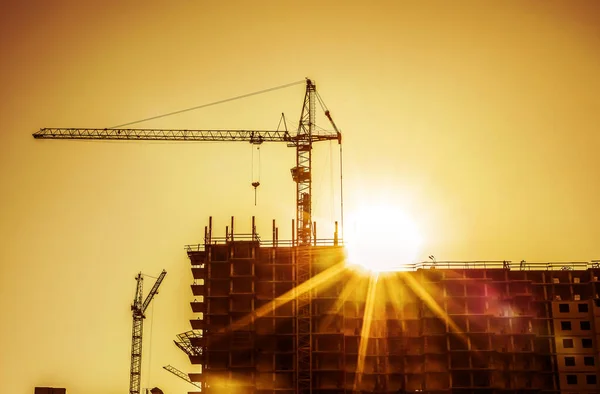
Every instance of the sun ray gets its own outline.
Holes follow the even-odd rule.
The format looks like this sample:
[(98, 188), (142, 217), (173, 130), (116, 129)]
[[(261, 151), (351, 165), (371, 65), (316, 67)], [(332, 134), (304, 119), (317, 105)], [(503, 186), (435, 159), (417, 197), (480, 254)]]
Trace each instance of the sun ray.
[(365, 203), (362, 207), (349, 214), (349, 227), (344, 237), (348, 255), (348, 264), (360, 271), (373, 272), (391, 272), (401, 270), (411, 270), (417, 261), (417, 257), (421, 248), (423, 241), (418, 227), (408, 213), (403, 211), (393, 204), (382, 201), (377, 201), (369, 204)]
[(425, 289), (423, 285), (418, 282), (411, 273), (404, 272), (400, 272), (405, 281), (412, 290), (432, 311), (436, 315), (440, 318), (448, 322), (449, 326), (461, 340), (466, 341), (465, 333), (460, 328), (438, 303), (432, 295)]
[(340, 275), (346, 268), (344, 261), (336, 263), (308, 280), (262, 306), (228, 326), (218, 331), (217, 333), (222, 334), (227, 332), (245, 327), (252, 322), (253, 318), (258, 318), (263, 317), (273, 310), (286, 304), (296, 297), (304, 294), (319, 286), (324, 284)]
[[(386, 299), (391, 305), (394, 310), (396, 316), (398, 317), (402, 316), (403, 295), (401, 292), (401, 287), (397, 285), (397, 278), (394, 274), (394, 276), (382, 276), (382, 283), (387, 292)], [(396, 283), (392, 282), (396, 281)]]
[(359, 345), (357, 366), (356, 371), (354, 385), (354, 389), (356, 392), (359, 388), (364, 370), (365, 357), (367, 352), (372, 319), (373, 317), (377, 286), (379, 274), (375, 273), (369, 277), (369, 282), (368, 289), (363, 316), (363, 322)]
[(343, 306), (345, 302), (349, 297), (356, 289), (356, 286), (361, 279), (361, 277), (355, 275), (347, 282), (338, 298), (335, 302), (331, 309), (322, 323), (320, 327), (327, 327), (335, 317), (335, 315), (339, 313)]

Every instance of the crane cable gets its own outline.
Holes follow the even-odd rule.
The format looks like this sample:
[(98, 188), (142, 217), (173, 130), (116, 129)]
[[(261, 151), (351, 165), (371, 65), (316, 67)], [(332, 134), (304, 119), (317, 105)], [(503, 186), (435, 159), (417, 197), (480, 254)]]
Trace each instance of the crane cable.
[(251, 167), (251, 173), (252, 185), (254, 188), (254, 204), (256, 207), (257, 203), (257, 189), (259, 185), (260, 187), (261, 167), (261, 156), (260, 145), (256, 145), (256, 149), (258, 153), (258, 178), (259, 179), (255, 180), (254, 173), (254, 145), (251, 145), (252, 150)]
[(323, 112), (328, 112), (328, 109), (324, 102), (320, 96), (320, 94), (316, 91), (315, 90), (317, 100), (320, 105)]
[[(342, 235), (341, 239), (343, 240), (344, 230), (344, 210), (343, 187), (343, 156), (342, 145), (343, 144), (339, 143), (339, 155), (340, 177), (340, 217), (341, 235)], [(317, 100), (319, 103), (323, 111), (327, 114), (329, 114), (329, 110), (318, 92), (315, 92)], [(334, 128), (337, 132), (337, 127), (333, 124), (333, 120), (328, 116), (333, 125)]]
[(339, 151), (340, 173), (340, 206), (341, 212), (340, 216), (341, 224), (340, 222), (341, 228), (341, 235), (343, 236), (339, 237), (343, 240), (344, 232), (344, 211), (343, 188), (343, 160), (342, 149), (342, 145), (340, 142), (339, 147)]
[[(254, 188), (254, 205), (257, 206), (257, 189), (260, 185), (261, 175), (261, 155), (260, 146), (262, 142), (261, 142), (251, 144), (252, 151), (251, 164), (251, 178), (252, 182), (251, 184)], [(258, 157), (258, 180), (255, 180), (254, 175), (254, 145), (258, 146), (257, 147)], [(287, 133), (288, 132), (287, 125), (284, 113), (283, 112), (280, 119), (276, 130), (279, 131), (283, 122), (284, 131)]]
[(224, 103), (265, 93), (301, 84), (305, 84), (307, 82), (304, 80), (294, 82), (270, 88), (225, 99), (209, 103), (188, 108), (160, 115), (150, 117), (114, 126), (107, 128), (112, 129), (119, 128), (148, 121), (170, 116), (215, 105)]
[(334, 172), (333, 165), (334, 167), (333, 154), (333, 147), (331, 139), (329, 142), (329, 156), (328, 156), (330, 175), (330, 189), (331, 201), (330, 210), (331, 214), (330, 219), (330, 223), (334, 221), (335, 211), (335, 205), (334, 207), (335, 201)]

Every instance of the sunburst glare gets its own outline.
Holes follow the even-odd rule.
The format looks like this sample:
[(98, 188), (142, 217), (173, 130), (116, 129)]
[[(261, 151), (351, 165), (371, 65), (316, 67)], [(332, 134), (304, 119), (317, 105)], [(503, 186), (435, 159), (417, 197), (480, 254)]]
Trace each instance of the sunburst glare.
[(380, 203), (366, 206), (349, 215), (349, 226), (345, 235), (348, 265), (369, 272), (379, 272), (402, 271), (411, 269), (416, 262), (422, 246), (422, 238), (419, 230), (412, 218), (391, 204)]

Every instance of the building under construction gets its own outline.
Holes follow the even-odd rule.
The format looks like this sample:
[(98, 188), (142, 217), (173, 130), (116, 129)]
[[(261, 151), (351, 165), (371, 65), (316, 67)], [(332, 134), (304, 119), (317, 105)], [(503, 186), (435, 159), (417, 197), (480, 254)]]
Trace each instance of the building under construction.
[[(336, 238), (314, 242), (309, 246), (297, 246), (295, 240), (284, 242), (278, 240), (275, 225), (272, 240), (260, 240), (254, 229), (248, 234), (233, 234), (233, 223), (224, 238), (212, 237), (212, 228), (206, 231), (205, 243), (188, 247), (194, 281), (191, 287), (194, 299), (190, 307), (199, 316), (191, 321), (191, 330), (178, 336), (177, 345), (188, 354), (194, 370), (188, 377), (202, 387), (201, 392), (278, 394), (309, 393), (598, 393), (598, 342), (600, 338), (600, 270), (597, 263), (542, 264), (521, 262), (515, 266), (509, 262), (425, 263), (410, 271), (387, 274), (376, 280), (363, 273), (339, 267), (345, 262), (344, 250)], [(301, 285), (299, 267), (303, 260), (310, 262), (311, 287)], [(325, 279), (327, 270), (336, 272)]]

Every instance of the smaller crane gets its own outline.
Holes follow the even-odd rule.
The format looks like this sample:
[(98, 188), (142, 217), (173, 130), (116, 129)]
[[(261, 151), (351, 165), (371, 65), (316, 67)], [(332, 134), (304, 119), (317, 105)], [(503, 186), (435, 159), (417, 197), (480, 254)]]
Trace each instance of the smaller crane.
[(141, 371), (142, 351), (143, 320), (145, 317), (145, 312), (153, 298), (158, 293), (158, 289), (164, 278), (167, 272), (163, 270), (154, 284), (148, 295), (143, 300), (143, 277), (141, 271), (136, 278), (137, 284), (135, 297), (131, 308), (133, 316), (132, 336), (131, 355), (131, 366), (129, 394), (140, 394)]

